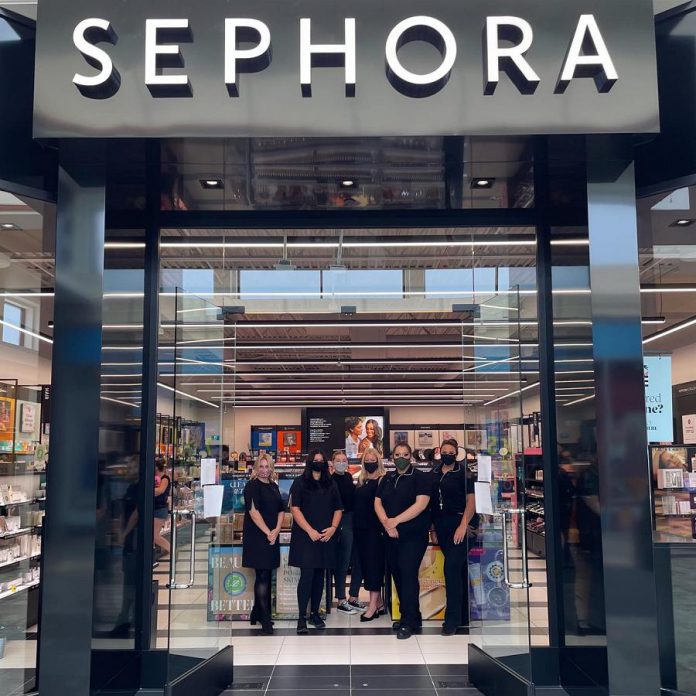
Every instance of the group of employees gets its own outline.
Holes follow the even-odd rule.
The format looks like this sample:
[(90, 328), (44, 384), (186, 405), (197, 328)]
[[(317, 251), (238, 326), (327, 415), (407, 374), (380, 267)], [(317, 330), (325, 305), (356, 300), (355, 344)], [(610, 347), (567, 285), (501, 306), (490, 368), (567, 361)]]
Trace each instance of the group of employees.
[[(344, 451), (333, 454), (332, 467), (321, 449), (310, 452), (303, 473), (291, 484), (290, 505), (293, 521), (288, 564), (301, 570), (297, 591), (299, 616), (297, 634), (308, 634), (308, 624), (316, 628), (326, 627), (319, 608), (327, 572), (334, 573), (338, 610), (347, 613), (361, 612), (360, 622), (371, 621), (386, 613), (382, 598), (386, 564), (395, 584), (399, 601), (400, 619), (392, 624), (399, 640), (421, 631), (419, 568), (427, 548), (431, 527), (444, 556), (446, 607), (442, 635), (454, 635), (458, 627), (468, 622), (468, 607), (464, 605), (467, 559), (467, 538), (478, 526), (473, 490), (473, 479), (468, 466), (476, 457), (471, 451), (460, 462), (458, 442), (445, 439), (432, 472), (419, 471), (413, 464), (413, 454), (409, 444), (397, 444), (392, 453), (396, 471), (385, 472), (380, 452), (370, 446), (363, 451), (357, 485), (348, 471), (348, 460)], [(250, 619), (252, 624), (260, 623), (262, 633), (272, 635), (271, 606), (271, 571), (280, 566), (279, 534), (285, 509), (271, 461), (263, 455), (257, 461), (244, 493), (246, 510), (243, 543), (243, 566), (256, 570), (255, 603)], [(357, 599), (361, 584), (370, 595), (367, 608)], [(347, 599), (346, 594), (347, 570), (353, 567)]]

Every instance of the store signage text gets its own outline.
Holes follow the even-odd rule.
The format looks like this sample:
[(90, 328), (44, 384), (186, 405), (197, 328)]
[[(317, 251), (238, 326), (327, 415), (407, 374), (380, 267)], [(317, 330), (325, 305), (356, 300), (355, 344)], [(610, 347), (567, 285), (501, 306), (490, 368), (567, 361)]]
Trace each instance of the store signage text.
[[(446, 85), (457, 58), (457, 40), (451, 28), (433, 16), (411, 16), (397, 23), (387, 35), (384, 53), (386, 78), (394, 89), (409, 97), (425, 97), (436, 93)], [(520, 16), (487, 16), (482, 34), (483, 88), (485, 94), (493, 95), (504, 72), (523, 94), (534, 94), (541, 80), (527, 56), (534, 40), (533, 26)], [(194, 96), (191, 76), (185, 71), (171, 72), (170, 67), (182, 68), (186, 65), (184, 45), (193, 43), (194, 27), (188, 18), (164, 18), (145, 20), (144, 62), (144, 81), (152, 96)], [(594, 79), (599, 92), (608, 92), (620, 77), (594, 14), (580, 15), (564, 54), (558, 56), (560, 68), (554, 92), (563, 93), (575, 78)], [(73, 44), (89, 65), (99, 71), (74, 74), (73, 83), (84, 96), (99, 99), (111, 97), (120, 89), (122, 77), (107, 50), (97, 44), (117, 44), (118, 30), (108, 19), (92, 17), (79, 22), (73, 32)], [(312, 68), (342, 66), (346, 97), (355, 96), (357, 85), (356, 58), (358, 47), (355, 18), (343, 18), (344, 40), (340, 43), (319, 43), (313, 40), (312, 18), (300, 18), (298, 36), (300, 63), (299, 86), (304, 97), (312, 97)], [(224, 81), (230, 96), (239, 96), (239, 75), (244, 72), (258, 72), (269, 68), (273, 56), (271, 31), (265, 22), (253, 18), (225, 18)], [(399, 49), (411, 41), (425, 41), (440, 53), (441, 61), (437, 67), (425, 73), (417, 73), (404, 66), (399, 57)]]
[(177, 0), (64, 0), (39, 4), (36, 43), (34, 134), (37, 138), (189, 137), (333, 137), (643, 133), (659, 131), (653, 0), (427, 0), (355, 0), (339, 5), (321, 0)]

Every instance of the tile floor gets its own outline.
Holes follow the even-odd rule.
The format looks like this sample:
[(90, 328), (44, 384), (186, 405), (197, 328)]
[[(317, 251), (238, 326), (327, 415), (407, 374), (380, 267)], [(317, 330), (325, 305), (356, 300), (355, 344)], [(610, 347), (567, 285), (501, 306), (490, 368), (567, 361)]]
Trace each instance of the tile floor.
[[(296, 636), (294, 621), (276, 621), (274, 636), (261, 636), (258, 629), (241, 622), (207, 622), (207, 542), (202, 539), (197, 542), (198, 555), (194, 587), (184, 590), (159, 589), (156, 646), (184, 655), (208, 657), (227, 645), (234, 645), (235, 677), (238, 682), (232, 691), (239, 696), (273, 696), (273, 691), (313, 691), (312, 696), (321, 696), (321, 692), (348, 693), (353, 690), (379, 689), (395, 696), (403, 689), (409, 689), (409, 696), (435, 696), (444, 690), (444, 696), (476, 696), (477, 692), (469, 687), (466, 675), (469, 644), (511, 647), (526, 651), (530, 640), (532, 645), (548, 645), (548, 624), (545, 563), (543, 559), (531, 558), (529, 563), (532, 586), (529, 591), (513, 590), (511, 594), (511, 615), (509, 621), (477, 623), (453, 637), (439, 636), (441, 621), (424, 622), (423, 634), (400, 642), (391, 630), (391, 620), (388, 615), (368, 624), (360, 623), (358, 615), (347, 615), (332, 611), (327, 618), (327, 628), (322, 632), (313, 631), (307, 636)], [(36, 637), (23, 641), (9, 641), (0, 668), (0, 681), (9, 679), (20, 687), (36, 662)], [(97, 640), (100, 648), (121, 648), (131, 642), (105, 636)], [(163, 588), (168, 580), (169, 564), (163, 561), (153, 572)], [(514, 577), (521, 567), (521, 559), (513, 551), (509, 569)], [(450, 674), (457, 676), (449, 680), (456, 687), (442, 686), (448, 679), (438, 678)], [(180, 558), (185, 562), (186, 549), (182, 548)], [(239, 688), (248, 682), (253, 688)]]

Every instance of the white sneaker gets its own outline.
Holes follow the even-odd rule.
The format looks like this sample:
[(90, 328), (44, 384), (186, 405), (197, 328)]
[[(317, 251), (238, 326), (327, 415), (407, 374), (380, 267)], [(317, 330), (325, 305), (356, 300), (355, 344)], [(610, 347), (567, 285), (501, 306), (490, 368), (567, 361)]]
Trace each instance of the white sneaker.
[(354, 614), (358, 611), (345, 600), (342, 601), (337, 604), (337, 611), (347, 614)]

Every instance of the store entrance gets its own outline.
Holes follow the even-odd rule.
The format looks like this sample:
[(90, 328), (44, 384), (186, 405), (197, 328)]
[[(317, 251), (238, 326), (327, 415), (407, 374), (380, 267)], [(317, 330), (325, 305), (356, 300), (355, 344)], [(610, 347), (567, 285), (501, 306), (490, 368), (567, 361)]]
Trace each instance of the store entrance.
[[(528, 679), (531, 634), (543, 645), (547, 611), (543, 597), (530, 604), (529, 585), (543, 579), (543, 560), (529, 560), (525, 461), (537, 441), (539, 373), (536, 305), (535, 232), (534, 228), (403, 228), (393, 229), (161, 230), (158, 451), (173, 482), (171, 517), (162, 533), (172, 546), (154, 571), (159, 586), (158, 643), (170, 650), (169, 682), (190, 668), (187, 658), (208, 658), (233, 645), (236, 682), (262, 685), (248, 690), (292, 688), (281, 681), (300, 665), (312, 666), (315, 681), (325, 673), (349, 690), (356, 679), (391, 675), (423, 681), (425, 690), (436, 690), (438, 682), (466, 683), (470, 642)], [(419, 602), (423, 628), (404, 641), (392, 629), (401, 616), (388, 564), (384, 567), (383, 614), (371, 621), (361, 620), (370, 597), (360, 580), (359, 553), (337, 551), (339, 573), (325, 573), (320, 615), (326, 626), (297, 635), (299, 569), (289, 564), (293, 527), (288, 502), (291, 485), (302, 476), (309, 452), (321, 450), (328, 461), (339, 450), (349, 457), (348, 475), (359, 481), (363, 453), (375, 453), (388, 475), (395, 469), (394, 447), (403, 442), (413, 451), (412, 468), (430, 476), (443, 441), (456, 441), (456, 467), (466, 470), (471, 493), (476, 492), (476, 517), (467, 533), (468, 552), (458, 571), (464, 609), (454, 635), (441, 635), (448, 602), (447, 577), (455, 587), (453, 572), (432, 531), (421, 562)], [(277, 539), (280, 567), (273, 573), (271, 590), (272, 636), (253, 620), (255, 569), (244, 567), (245, 490), (261, 459), (273, 465), (283, 503)], [(444, 504), (433, 491), (434, 514)], [(350, 532), (354, 535), (374, 533), (358, 526)]]

